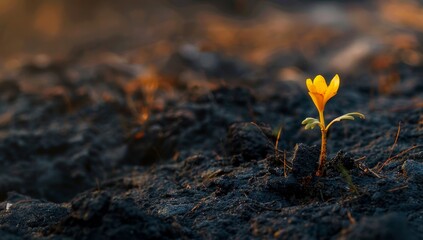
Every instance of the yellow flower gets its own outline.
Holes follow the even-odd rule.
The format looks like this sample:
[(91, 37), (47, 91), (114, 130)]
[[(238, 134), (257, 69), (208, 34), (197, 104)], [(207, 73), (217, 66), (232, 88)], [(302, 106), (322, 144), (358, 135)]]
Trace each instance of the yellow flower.
[(337, 94), (338, 88), (339, 90), (340, 80), (338, 74), (336, 74), (333, 78), (328, 86), (323, 76), (319, 75), (316, 76), (313, 81), (311, 79), (307, 79), (306, 82), (307, 87), (309, 91), (309, 95), (310, 95), (313, 101), (319, 112), (323, 112), (327, 101)]
[(302, 124), (305, 125), (305, 129), (312, 129), (317, 126), (319, 126), (322, 134), (321, 150), (319, 160), (319, 165), (315, 176), (322, 176), (324, 173), (324, 168), (327, 155), (327, 134), (330, 127), (335, 123), (344, 120), (354, 120), (354, 117), (359, 117), (363, 119), (366, 117), (363, 114), (358, 112), (354, 112), (348, 113), (334, 119), (327, 125), (325, 124), (324, 109), (326, 104), (332, 97), (336, 95), (339, 88), (340, 82), (339, 76), (336, 74), (333, 78), (328, 86), (325, 80), (321, 75), (317, 75), (313, 81), (307, 78), (306, 83), (310, 95), (319, 113), (319, 120), (315, 118), (308, 117), (302, 121)]

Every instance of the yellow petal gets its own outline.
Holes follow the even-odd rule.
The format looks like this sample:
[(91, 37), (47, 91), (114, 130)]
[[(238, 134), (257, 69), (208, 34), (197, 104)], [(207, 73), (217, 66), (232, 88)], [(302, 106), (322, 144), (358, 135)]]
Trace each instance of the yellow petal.
[(332, 91), (334, 91), (336, 93), (338, 91), (340, 84), (340, 79), (338, 75), (339, 74), (336, 74), (331, 81), (330, 85), (334, 88), (333, 89)]
[(311, 79), (307, 79), (306, 82), (307, 87), (310, 93), (311, 92), (316, 92), (316, 88), (313, 84)]
[(309, 94), (311, 97), (315, 105), (319, 112), (323, 111), (324, 109), (324, 104), (323, 99), (324, 101), (324, 96), (318, 93), (309, 92)]
[(314, 79), (313, 83), (316, 88), (317, 92), (321, 94), (325, 94), (325, 93), (327, 89), (327, 84), (323, 76), (319, 75), (317, 75)]
[(340, 80), (338, 74), (336, 74), (331, 81), (324, 96), (324, 103), (325, 103), (330, 99), (337, 94), (338, 88), (339, 90)]

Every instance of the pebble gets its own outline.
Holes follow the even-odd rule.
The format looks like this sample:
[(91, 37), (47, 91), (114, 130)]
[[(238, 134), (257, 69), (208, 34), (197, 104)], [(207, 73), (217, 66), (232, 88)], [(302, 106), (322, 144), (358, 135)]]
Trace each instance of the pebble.
[(423, 163), (415, 161), (416, 160), (406, 160), (402, 166), (403, 173), (407, 176), (408, 181), (414, 182), (417, 183), (423, 183)]

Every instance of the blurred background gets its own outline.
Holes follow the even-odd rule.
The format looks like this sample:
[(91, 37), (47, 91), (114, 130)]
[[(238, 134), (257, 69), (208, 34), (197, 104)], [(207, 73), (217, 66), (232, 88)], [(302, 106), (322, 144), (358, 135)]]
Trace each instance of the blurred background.
[(361, 64), (374, 70), (387, 69), (397, 60), (414, 66), (421, 63), (420, 40), (423, 29), (423, 8), (419, 1), (409, 0), (336, 1), (252, 0), (168, 0), (146, 1), (126, 0), (122, 1), (104, 0), (83, 1), (45, 0), (34, 1), (20, 0), (0, 0), (0, 59), (4, 68), (17, 66), (22, 58), (38, 56), (38, 60), (43, 61), (46, 55), (56, 58), (70, 57), (77, 60), (94, 58), (114, 61), (117, 57), (128, 62), (160, 66), (168, 62), (174, 51), (182, 51), (192, 55), (192, 51), (207, 52), (219, 52), (227, 56), (240, 59), (246, 63), (262, 67), (278, 78), (300, 78), (304, 71), (318, 72), (333, 71), (351, 72)]

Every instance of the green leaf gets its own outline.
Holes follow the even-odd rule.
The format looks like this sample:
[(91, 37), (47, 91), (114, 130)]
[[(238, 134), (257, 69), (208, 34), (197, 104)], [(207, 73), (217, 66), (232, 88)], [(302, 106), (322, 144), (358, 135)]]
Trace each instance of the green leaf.
[(305, 125), (305, 128), (306, 130), (313, 129), (318, 125), (320, 126), (321, 124), (317, 119), (308, 117), (309, 118), (304, 119), (302, 122), (303, 125)]
[(364, 114), (357, 112), (351, 112), (353, 113), (348, 113), (338, 117), (334, 119), (327, 125), (326, 130), (328, 130), (331, 125), (336, 122), (339, 122), (343, 120), (355, 120), (355, 117), (358, 117), (362, 119), (366, 119), (365, 118)]

